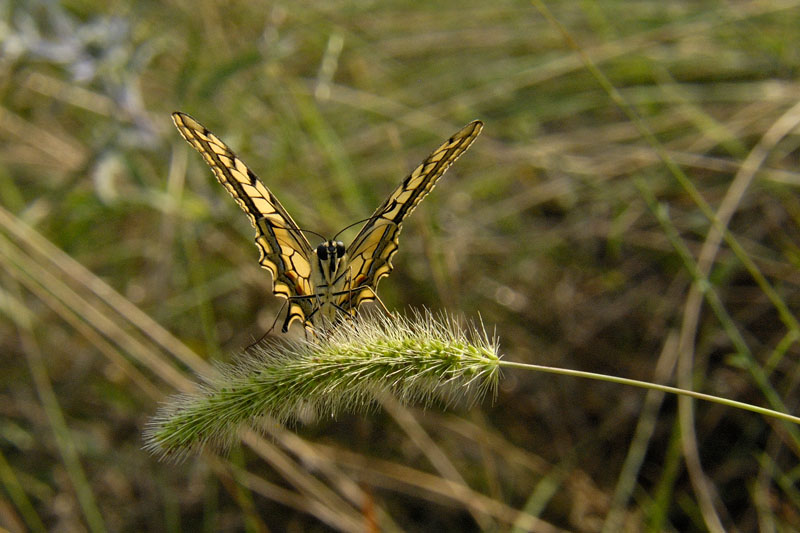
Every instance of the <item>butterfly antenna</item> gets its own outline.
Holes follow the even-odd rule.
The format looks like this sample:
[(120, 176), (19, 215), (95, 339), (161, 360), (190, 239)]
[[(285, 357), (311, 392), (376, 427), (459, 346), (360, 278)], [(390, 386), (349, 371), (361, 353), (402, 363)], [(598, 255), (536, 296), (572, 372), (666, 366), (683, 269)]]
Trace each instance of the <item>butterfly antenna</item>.
[(281, 307), (276, 315), (276, 317), (271, 326), (260, 338), (248, 346), (245, 350), (246, 352), (252, 348), (263, 341), (275, 328), (276, 325), (282, 311), (288, 302), (288, 300), (281, 305)]
[[(345, 231), (361, 223), (366, 222), (373, 219), (377, 219), (386, 218), (386, 220), (391, 220), (387, 218), (382, 215), (378, 215), (359, 220), (343, 228), (334, 235), (330, 240), (335, 241), (338, 236)], [(302, 228), (282, 227), (281, 229), (288, 231), (298, 231), (302, 233), (308, 233), (314, 235), (325, 241), (329, 240), (325, 236), (319, 233), (312, 230)]]
[(293, 231), (297, 231), (303, 233), (309, 233), (314, 235), (325, 241), (328, 239), (324, 236), (312, 230), (307, 229), (290, 227), (286, 226), (277, 226), (275, 227), (279, 227), (284, 230), (292, 232)]
[[(303, 233), (308, 233), (314, 235), (318, 237), (323, 241), (327, 241), (327, 239), (325, 236), (318, 233), (312, 230), (305, 229), (301, 228), (297, 228), (297, 230)], [(286, 228), (290, 230), (294, 230), (291, 228)]]
[(382, 214), (381, 216), (375, 217), (370, 217), (360, 220), (357, 221), (345, 227), (335, 234), (334, 237), (330, 240), (335, 240), (340, 234), (354, 226), (359, 224), (370, 220), (374, 218), (383, 218)]

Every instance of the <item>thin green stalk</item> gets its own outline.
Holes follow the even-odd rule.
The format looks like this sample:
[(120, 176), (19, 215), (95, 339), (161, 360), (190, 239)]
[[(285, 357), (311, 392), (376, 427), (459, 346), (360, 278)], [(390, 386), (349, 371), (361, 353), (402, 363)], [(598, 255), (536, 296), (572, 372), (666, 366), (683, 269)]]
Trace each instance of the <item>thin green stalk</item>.
[(496, 364), (501, 367), (540, 371), (550, 373), (575, 377), (594, 379), (614, 383), (691, 397), (697, 399), (716, 403), (757, 413), (798, 424), (800, 424), (800, 417), (737, 401), (685, 389), (614, 376), (590, 372), (502, 360)]
[(482, 327), (466, 326), (446, 316), (438, 317), (427, 314), (416, 314), (410, 318), (367, 315), (353, 321), (340, 324), (327, 333), (309, 339), (261, 345), (236, 364), (227, 366), (197, 393), (176, 396), (165, 405), (153, 419), (146, 433), (147, 448), (156, 453), (175, 458), (208, 445), (224, 448), (232, 444), (243, 424), (258, 426), (263, 422), (283, 424), (338, 416), (343, 413), (364, 412), (375, 409), (381, 396), (389, 394), (404, 403), (420, 403), (426, 406), (438, 401), (447, 404), (465, 400), (474, 402), (488, 393), (495, 394), (500, 368), (524, 369), (599, 380), (680, 395), (717, 403), (800, 424), (800, 417), (728, 399), (674, 387), (596, 373), (500, 360), (497, 338), (490, 338)]
[[(755, 358), (745, 340), (739, 331), (710, 282), (699, 269), (687, 247), (678, 234), (677, 230), (671, 222), (663, 205), (659, 204), (652, 192), (642, 180), (636, 180), (636, 185), (651, 210), (661, 225), (665, 234), (682, 260), (684, 265), (701, 289), (705, 299), (723, 327), (736, 350), (736, 360), (740, 362), (743, 367), (747, 368), (753, 378), (770, 404), (779, 409), (786, 409), (781, 398), (770, 384), (767, 373), (758, 365), (754, 364)], [(798, 330), (790, 329), (788, 334), (789, 338), (795, 338)], [(796, 441), (799, 433), (795, 430), (790, 430)]]

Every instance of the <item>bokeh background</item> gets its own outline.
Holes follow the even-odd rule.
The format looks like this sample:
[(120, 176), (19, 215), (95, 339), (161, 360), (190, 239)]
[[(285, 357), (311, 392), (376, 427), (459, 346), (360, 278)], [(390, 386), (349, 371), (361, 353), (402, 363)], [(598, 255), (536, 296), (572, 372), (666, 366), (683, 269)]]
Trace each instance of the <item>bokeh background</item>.
[(673, 384), (793, 413), (797, 411), (800, 146), (800, 1), (415, 2), (113, 1), (0, 1), (0, 525), (12, 531), (707, 531), (787, 531), (800, 529), (799, 428), (751, 413), (597, 382), (507, 369), (496, 399), (477, 406), (422, 410), (391, 404), (368, 416), (342, 416), (256, 437), (222, 457), (209, 452), (180, 464), (162, 463), (142, 449), (142, 431), (164, 397), (189, 387), (212, 361), (228, 361), (268, 329), (282, 303), (270, 293), (270, 276), (259, 267), (249, 222), (170, 123), (171, 110), (189, 112), (229, 143), (275, 193), (301, 226), (328, 235), (369, 214), (407, 173), (448, 136), (473, 118), (485, 121), (485, 131), (405, 225), (393, 274), (381, 283), (380, 296), (391, 310), (425, 307), (483, 319), (500, 336), (504, 358)]

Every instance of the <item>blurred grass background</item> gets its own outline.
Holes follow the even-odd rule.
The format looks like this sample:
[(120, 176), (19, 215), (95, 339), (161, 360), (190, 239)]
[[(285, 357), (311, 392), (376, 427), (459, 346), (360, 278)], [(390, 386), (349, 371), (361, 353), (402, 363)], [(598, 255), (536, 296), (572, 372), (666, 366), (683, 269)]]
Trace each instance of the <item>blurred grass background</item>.
[[(403, 177), (444, 139), (473, 118), (487, 123), (483, 134), (405, 225), (393, 274), (381, 284), (381, 296), (390, 309), (425, 306), (482, 318), (500, 336), (505, 358), (670, 383), (796, 413), (800, 239), (798, 109), (800, 97), (800, 1), (548, 2), (551, 13), (643, 120), (632, 121), (537, 5), (523, 2), (188, 2), (33, 1), (0, 3), (0, 452), (0, 525), (12, 531), (455, 531), (614, 531), (797, 530), (800, 526), (797, 428), (713, 404), (680, 405), (674, 398), (588, 381), (506, 371), (497, 400), (471, 409), (417, 411), (386, 403), (379, 414), (318, 422), (262, 438), (252, 434), (224, 460), (211, 454), (177, 465), (160, 463), (141, 449), (141, 431), (163, 397), (184, 389), (214, 361), (226, 361), (266, 331), (282, 302), (270, 294), (270, 275), (258, 267), (252, 227), (170, 122), (171, 110), (188, 111), (233, 147), (281, 200), (300, 225), (328, 235), (369, 214)], [(709, 219), (712, 211), (731, 231), (721, 246)]]

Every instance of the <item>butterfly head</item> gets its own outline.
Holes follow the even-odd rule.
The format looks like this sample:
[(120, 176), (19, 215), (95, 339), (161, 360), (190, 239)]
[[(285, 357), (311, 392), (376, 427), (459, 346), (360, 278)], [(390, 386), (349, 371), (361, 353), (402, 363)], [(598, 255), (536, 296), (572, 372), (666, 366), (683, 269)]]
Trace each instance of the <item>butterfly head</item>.
[(346, 252), (345, 246), (342, 241), (335, 241), (329, 240), (318, 245), (315, 251), (323, 272), (324, 277), (329, 278), (335, 275), (339, 267), (340, 262), (344, 259)]

